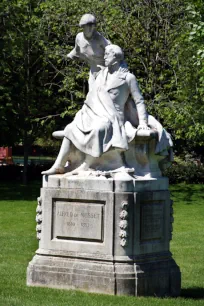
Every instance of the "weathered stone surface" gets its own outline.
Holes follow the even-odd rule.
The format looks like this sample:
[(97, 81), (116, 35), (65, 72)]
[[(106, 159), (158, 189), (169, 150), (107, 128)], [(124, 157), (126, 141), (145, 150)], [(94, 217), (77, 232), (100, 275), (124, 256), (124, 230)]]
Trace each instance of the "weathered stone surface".
[(64, 239), (87, 240), (94, 240), (102, 242), (103, 238), (102, 232), (102, 228), (104, 204), (93, 203), (89, 204), (77, 201), (72, 202), (63, 200), (56, 200), (53, 204), (53, 239)]
[(141, 207), (141, 242), (143, 242), (153, 240), (161, 240), (163, 235), (164, 217), (164, 211), (162, 203), (155, 203), (153, 204), (146, 204)]
[[(58, 180), (59, 186), (63, 186), (58, 176), (55, 180), (48, 180), (47, 187), (41, 188), (41, 196), (38, 200), (37, 214), (40, 213), (41, 219), (38, 225), (39, 247), (27, 270), (27, 284), (31, 286), (43, 286), (67, 289), (78, 289), (93, 292), (122, 295), (147, 296), (179, 296), (181, 279), (179, 268), (173, 260), (169, 251), (169, 243), (171, 238), (172, 218), (173, 211), (169, 191), (164, 189), (167, 185), (167, 180), (162, 180), (160, 185), (153, 180), (139, 182), (132, 180), (133, 189), (125, 188), (120, 192), (116, 187), (117, 183), (112, 179), (98, 191), (98, 178), (87, 180), (86, 184), (88, 190), (71, 188), (54, 187), (52, 182)], [(138, 191), (133, 190), (139, 185)], [(102, 179), (106, 182), (107, 178)], [(145, 190), (148, 186), (149, 191)]]
[(44, 194), (42, 206), (43, 214), (42, 233), (42, 237), (40, 241), (40, 248), (51, 250), (67, 252), (88, 253), (111, 254), (112, 246), (112, 238), (109, 234), (109, 230), (113, 225), (113, 214), (114, 196), (112, 192), (106, 192), (100, 193), (96, 191), (89, 191), (70, 189), (43, 188), (44, 190)]
[(101, 262), (97, 262), (89, 260), (68, 258), (53, 257), (49, 256), (35, 255), (32, 261), (29, 265), (27, 275), (27, 284), (33, 286), (33, 285), (50, 287), (64, 289), (78, 289), (91, 292), (114, 294), (115, 287), (114, 282), (114, 267), (112, 263)]
[(90, 190), (105, 191), (103, 190), (109, 191), (113, 191), (113, 178), (107, 178), (103, 176), (98, 176), (96, 181), (96, 177), (91, 177), (69, 176), (71, 177), (66, 177), (61, 179), (61, 183), (60, 184), (61, 188), (77, 189), (84, 190)]

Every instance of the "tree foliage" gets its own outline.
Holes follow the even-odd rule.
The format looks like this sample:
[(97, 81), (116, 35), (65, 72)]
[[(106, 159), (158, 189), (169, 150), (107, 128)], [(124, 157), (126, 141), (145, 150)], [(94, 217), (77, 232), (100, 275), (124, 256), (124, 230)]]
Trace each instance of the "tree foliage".
[(76, 34), (80, 31), (77, 25), (82, 14), (89, 12), (96, 15), (98, 22), (98, 30), (112, 42), (119, 45), (124, 49), (126, 58), (131, 71), (136, 75), (145, 98), (146, 104), (150, 113), (157, 117), (172, 134), (174, 138), (184, 140), (190, 145), (204, 145), (203, 99), (204, 77), (203, 63), (204, 53), (203, 44), (204, 32), (203, 7), (202, 0), (160, 0), (156, 1), (148, 0), (135, 1), (131, 0), (80, 0), (49, 0), (45, 1), (29, 0), (2, 0), (0, 4), (0, 23), (1, 35), (0, 46), (2, 55), (0, 61), (0, 114), (2, 119), (1, 144), (8, 144), (8, 142), (21, 142), (31, 144), (38, 137), (45, 137), (58, 127), (63, 128), (73, 117), (84, 101), (87, 91), (88, 68), (83, 62), (69, 61), (65, 55), (73, 48)]

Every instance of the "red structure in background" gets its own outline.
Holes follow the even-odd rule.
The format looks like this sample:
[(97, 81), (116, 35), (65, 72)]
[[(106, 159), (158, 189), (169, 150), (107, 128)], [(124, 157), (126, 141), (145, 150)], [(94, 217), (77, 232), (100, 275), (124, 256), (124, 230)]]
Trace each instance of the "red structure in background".
[(13, 164), (12, 153), (12, 147), (0, 147), (0, 164)]

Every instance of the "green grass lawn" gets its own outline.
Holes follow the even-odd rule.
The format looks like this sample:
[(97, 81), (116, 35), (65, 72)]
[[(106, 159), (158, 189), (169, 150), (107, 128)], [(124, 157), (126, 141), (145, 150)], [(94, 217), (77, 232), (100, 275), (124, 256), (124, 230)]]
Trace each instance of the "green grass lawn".
[(90, 294), (77, 291), (70, 291), (44, 288), (30, 287), (26, 287), (26, 270), (28, 263), (32, 258), (37, 248), (37, 243), (35, 229), (35, 221), (36, 199), (39, 195), (40, 183), (30, 183), (27, 187), (14, 183), (4, 184), (0, 184), (0, 306), (75, 306), (85, 305), (96, 306), (109, 306), (113, 305), (122, 306), (129, 306), (138, 305), (142, 306), (189, 305), (204, 305), (204, 237), (203, 233), (204, 219), (204, 185), (184, 185), (186, 184), (175, 185), (171, 187), (172, 198), (174, 201), (174, 225), (173, 240), (171, 244), (171, 249), (174, 258), (180, 267), (182, 274), (182, 288), (181, 297), (175, 299), (171, 298), (147, 298), (123, 297), (94, 294)]

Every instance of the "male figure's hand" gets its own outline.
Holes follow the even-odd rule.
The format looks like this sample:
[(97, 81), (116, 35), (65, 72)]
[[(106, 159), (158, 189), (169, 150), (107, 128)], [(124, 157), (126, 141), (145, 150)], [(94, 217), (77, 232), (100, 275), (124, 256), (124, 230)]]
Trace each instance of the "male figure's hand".
[(138, 125), (137, 130), (150, 130), (150, 127), (145, 123), (141, 123), (143, 124), (139, 124), (139, 127)]
[(66, 59), (68, 60), (73, 59), (72, 54), (71, 56), (71, 51), (70, 53), (66, 55)]

